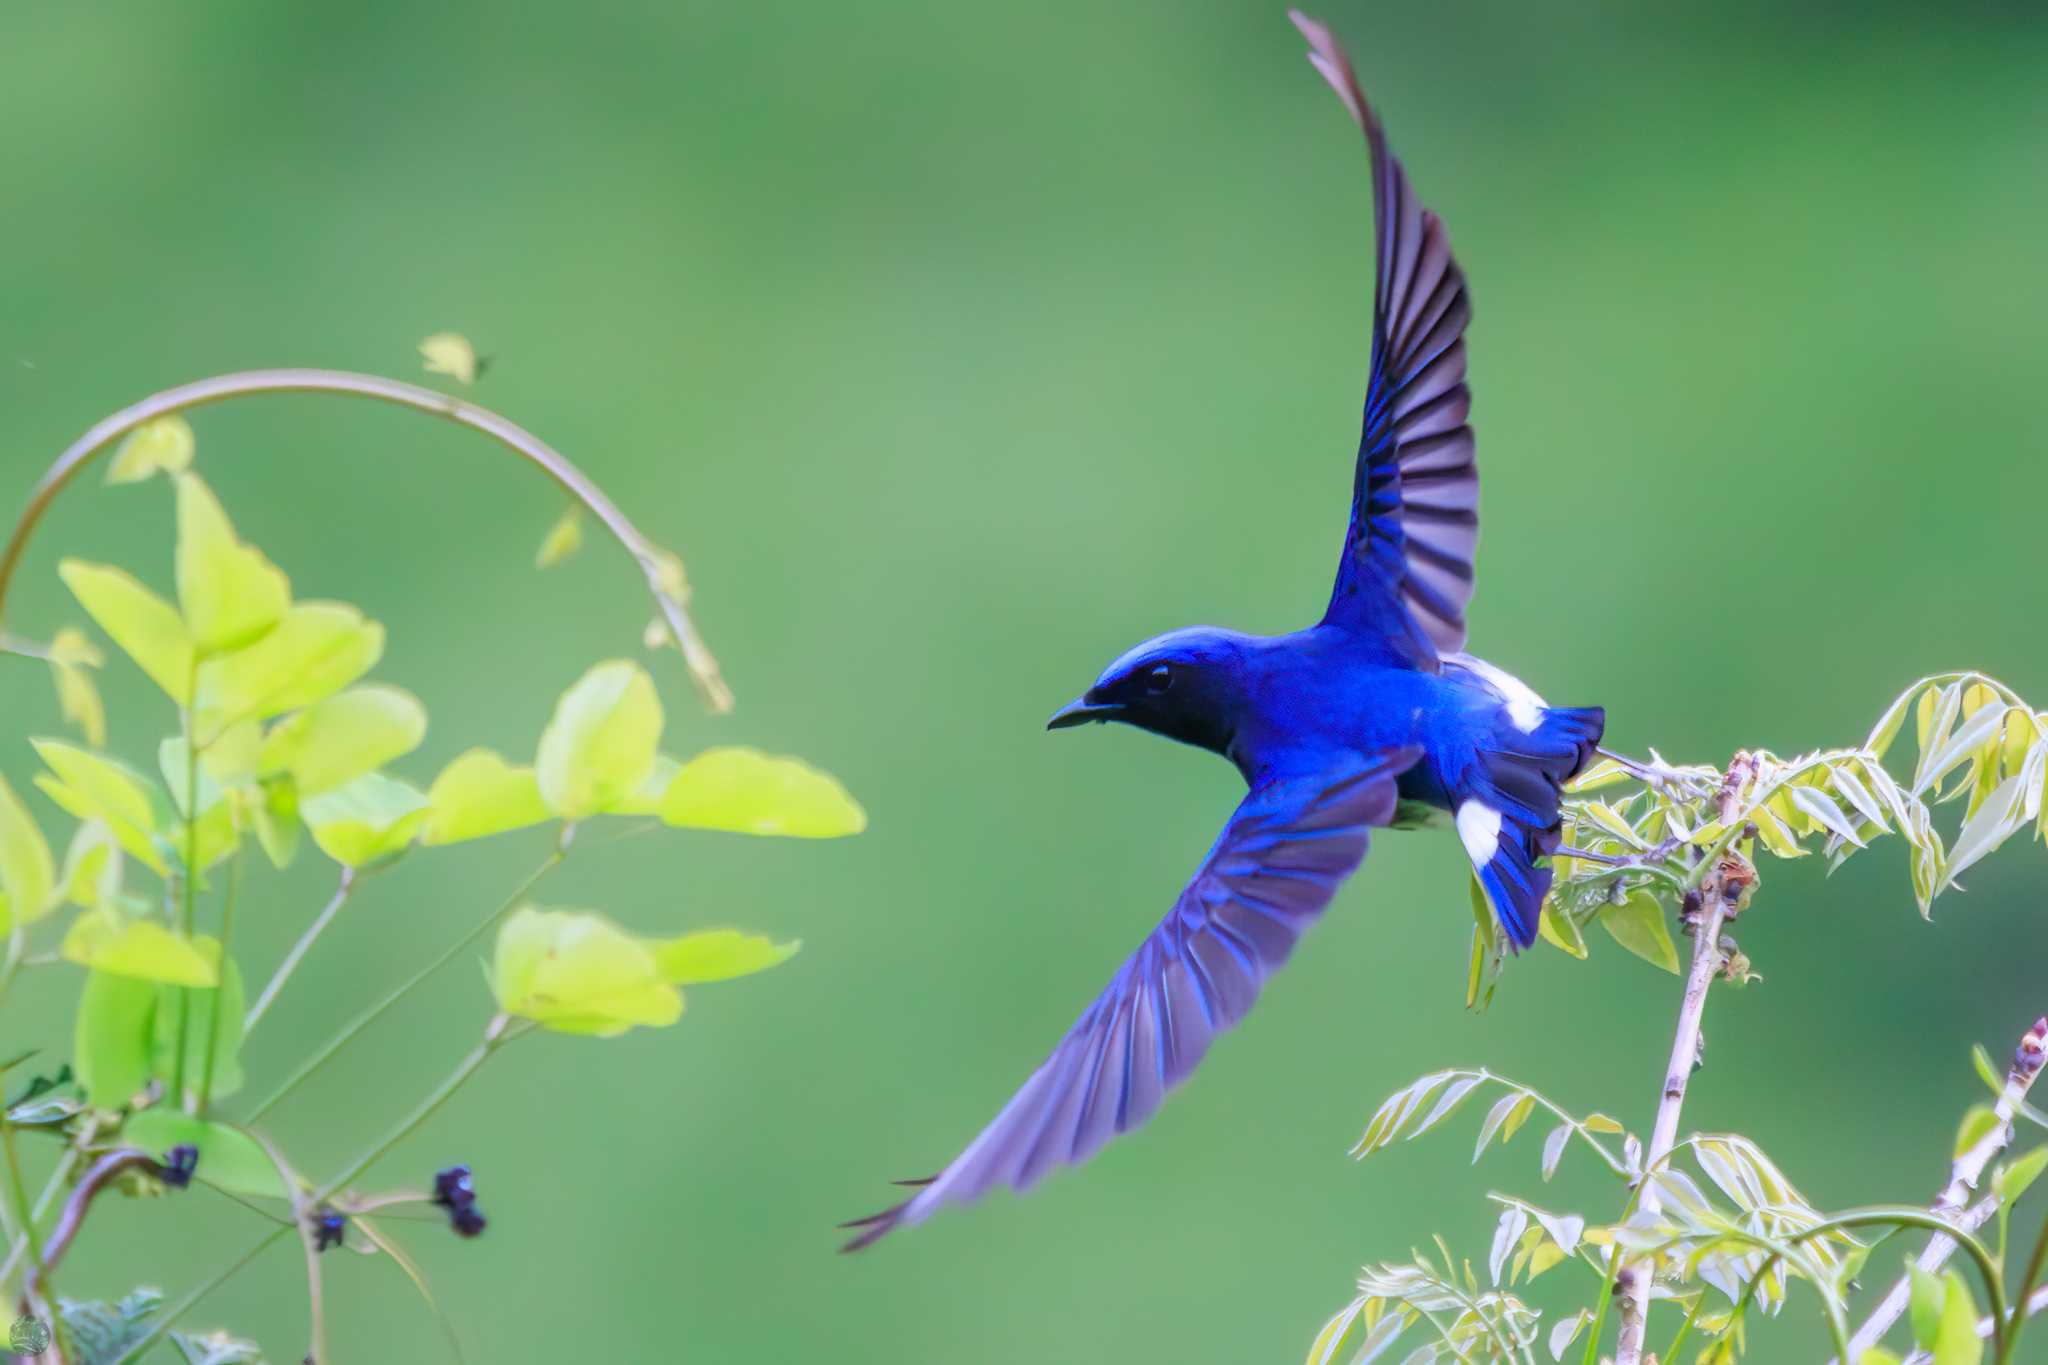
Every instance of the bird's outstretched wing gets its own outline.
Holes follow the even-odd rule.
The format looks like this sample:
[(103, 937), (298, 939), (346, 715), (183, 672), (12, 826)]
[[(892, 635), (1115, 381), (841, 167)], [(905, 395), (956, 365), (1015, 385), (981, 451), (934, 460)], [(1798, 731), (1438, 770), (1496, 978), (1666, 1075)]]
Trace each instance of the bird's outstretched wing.
[(1421, 206), (1357, 82), (1342, 46), (1325, 26), (1294, 11), (1290, 16), (1310, 44), (1310, 61), (1332, 86), (1366, 134), (1372, 167), (1376, 248), (1376, 288), (1371, 363), (1349, 529), (1326, 620), (1379, 632), (1405, 651), (1419, 667), (1435, 670), (1438, 655), (1462, 650), (1466, 634), (1464, 611), (1472, 593), (1478, 482), (1469, 412), (1463, 333), (1469, 319), (1468, 293), (1438, 217)]
[(860, 1229), (845, 1249), (864, 1247), (893, 1229), (921, 1221), (943, 1204), (971, 1201), (998, 1184), (1026, 1189), (1056, 1164), (1083, 1162), (1113, 1135), (1139, 1127), (1156, 1111), (1165, 1093), (1191, 1073), (1214, 1039), (1248, 1013), (1265, 979), (1285, 962), (1296, 941), (1366, 854), (1369, 828), (1388, 823), (1396, 801), (1395, 780), (1421, 753), (1413, 747), (1377, 754), (1342, 772), (1264, 783), (1248, 793), (1175, 906), (999, 1114), (957, 1158), (906, 1202), (845, 1226)]

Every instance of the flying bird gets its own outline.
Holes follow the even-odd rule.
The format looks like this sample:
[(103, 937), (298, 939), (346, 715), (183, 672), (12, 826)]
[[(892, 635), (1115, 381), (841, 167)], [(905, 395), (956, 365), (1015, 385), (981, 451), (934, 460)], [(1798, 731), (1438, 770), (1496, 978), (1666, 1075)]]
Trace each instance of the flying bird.
[(1477, 479), (1466, 376), (1467, 289), (1438, 217), (1420, 206), (1341, 47), (1324, 25), (1292, 12), (1314, 64), (1364, 132), (1373, 180), (1376, 287), (1370, 362), (1347, 534), (1328, 606), (1318, 624), (1271, 638), (1203, 625), (1156, 636), (1117, 658), (1084, 694), (1051, 717), (1049, 730), (1113, 720), (1218, 753), (1236, 765), (1250, 789), (1179, 899), (1011, 1100), (951, 1163), (902, 1203), (854, 1223), (849, 1251), (1002, 1184), (1024, 1191), (1057, 1165), (1084, 1162), (1112, 1136), (1141, 1126), (1223, 1032), (1236, 1024), (1365, 855), (1373, 828), (1453, 824), (1509, 944), (1532, 944), (1552, 875), (1543, 860), (1558, 848), (1560, 789), (1590, 758), (1605, 729), (1602, 708), (1552, 708), (1523, 682), (1463, 651), (1477, 535)]

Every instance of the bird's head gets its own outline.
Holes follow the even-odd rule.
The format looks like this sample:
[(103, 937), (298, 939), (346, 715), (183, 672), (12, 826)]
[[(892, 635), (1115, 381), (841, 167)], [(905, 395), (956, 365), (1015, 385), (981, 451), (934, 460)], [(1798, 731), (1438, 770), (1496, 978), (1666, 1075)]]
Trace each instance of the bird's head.
[(1164, 634), (1135, 647), (1113, 662), (1084, 694), (1055, 713), (1046, 728), (1061, 729), (1092, 722), (1121, 722), (1227, 756), (1245, 697), (1248, 657), (1257, 638), (1213, 627), (1193, 627)]

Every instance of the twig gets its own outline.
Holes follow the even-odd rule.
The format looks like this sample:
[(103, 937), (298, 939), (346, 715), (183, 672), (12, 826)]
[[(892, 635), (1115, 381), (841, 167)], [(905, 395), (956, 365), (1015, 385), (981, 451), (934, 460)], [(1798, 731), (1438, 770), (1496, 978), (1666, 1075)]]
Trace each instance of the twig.
[(29, 538), (50, 503), (72, 478), (121, 437), (156, 418), (252, 394), (322, 392), (369, 398), (439, 417), (482, 433), (534, 464), (591, 512), (636, 561), (708, 709), (722, 713), (732, 710), (733, 699), (715, 660), (686, 612), (680, 564), (640, 531), (593, 481), (561, 454), (527, 430), (489, 410), (434, 390), (373, 375), (320, 369), (300, 368), (240, 372), (201, 380), (160, 391), (101, 420), (72, 443), (42, 475), (0, 558), (0, 608)]
[(526, 878), (498, 907), (436, 958), (356, 1018), (304, 1062), (290, 1077), (250, 1112), (245, 1121), (252, 1125), (377, 1019), (462, 952), (523, 901), (525, 896), (565, 857), (566, 835), (555, 851)]
[[(2017, 1322), (2048, 1311), (2048, 1286), (2044, 1286), (2033, 1293), (2014, 1313), (2013, 1320)], [(1929, 1352), (1916, 1348), (1904, 1358), (1901, 1365), (1933, 1365), (1933, 1356)], [(1975, 1331), (1978, 1338), (1985, 1339), (1991, 1337), (1994, 1327), (1994, 1320), (1988, 1315), (1978, 1320)]]
[[(1724, 966), (1719, 935), (1753, 873), (1728, 851), (1738, 831), (1731, 828), (1706, 856), (1699, 888), (1699, 909), (1695, 920), (1693, 956), (1675, 1031), (1662, 1092), (1645, 1157), (1639, 1211), (1652, 1217), (1661, 1212), (1661, 1194), (1649, 1173), (1657, 1171), (1667, 1159), (1675, 1143), (1689, 1080), (1701, 1056), (1701, 1022), (1711, 982)], [(1625, 1264), (1616, 1278), (1615, 1295), (1620, 1306), (1615, 1365), (1641, 1365), (1655, 1261), (1650, 1258)], [(1731, 767), (1729, 784), (1724, 788), (1723, 819), (1729, 818), (1726, 792), (1734, 787), (1736, 768)]]
[[(2042, 1018), (2022, 1037), (1995, 1108), (1996, 1123), (1969, 1148), (1954, 1159), (1950, 1180), (1932, 1206), (1933, 1212), (1967, 1232), (1982, 1224), (1996, 1208), (1995, 1198), (1971, 1208), (1967, 1203), (1991, 1160), (2013, 1140), (2012, 1118), (2042, 1069), (2044, 1053), (2048, 1053), (2048, 1017)], [(1911, 1281), (1907, 1275), (1898, 1280), (1870, 1316), (1851, 1336), (1849, 1359), (1855, 1361), (1877, 1344), (1902, 1314), (1910, 1301)], [(1953, 1239), (1937, 1232), (1930, 1239), (1915, 1262), (1921, 1270), (1933, 1273), (1945, 1263), (1957, 1246)], [(1967, 1221), (1982, 1211), (1975, 1224)]]
[(355, 870), (350, 867), (343, 867), (337, 888), (316, 918), (295, 942), (249, 1010), (244, 1022), (245, 1036), (252, 1032), (316, 941), (347, 902), (354, 886)]
[(32, 1258), (25, 1282), (24, 1295), (40, 1294), (49, 1273), (55, 1268), (81, 1228), (92, 1201), (113, 1181), (130, 1170), (143, 1170), (160, 1178), (174, 1175), (154, 1155), (136, 1148), (119, 1148), (100, 1157), (80, 1179), (68, 1199), (40, 1254)]

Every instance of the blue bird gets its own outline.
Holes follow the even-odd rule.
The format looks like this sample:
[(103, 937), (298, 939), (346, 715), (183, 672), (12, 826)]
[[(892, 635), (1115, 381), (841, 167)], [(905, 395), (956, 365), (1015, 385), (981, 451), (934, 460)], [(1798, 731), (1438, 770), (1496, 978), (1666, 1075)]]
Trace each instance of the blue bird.
[(1007, 1105), (955, 1159), (901, 1204), (856, 1222), (848, 1251), (1002, 1184), (1024, 1191), (1057, 1164), (1084, 1162), (1112, 1136), (1141, 1126), (1223, 1032), (1237, 1023), (1364, 856), (1374, 827), (1414, 827), (1449, 817), (1510, 945), (1532, 944), (1552, 874), (1542, 861), (1558, 848), (1560, 787), (1586, 764), (1604, 732), (1601, 708), (1551, 708), (1523, 682), (1463, 651), (1477, 531), (1477, 482), (1463, 334), (1470, 313), (1464, 282), (1437, 217), (1420, 206), (1337, 42), (1323, 25), (1293, 12), (1311, 58), (1365, 133), (1373, 178), (1377, 281), (1369, 376), (1346, 542), (1326, 612), (1315, 626), (1271, 638), (1202, 625), (1157, 636), (1122, 655), (1047, 728), (1116, 721), (1224, 755), (1240, 770), (1250, 789), (1177, 902)]

